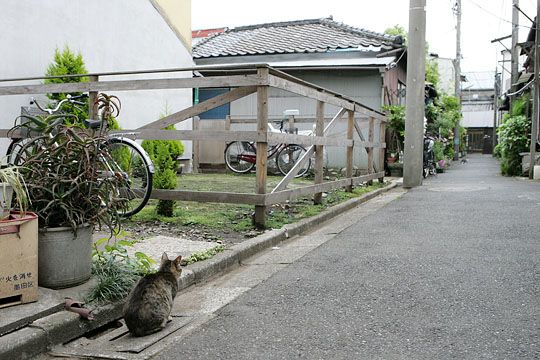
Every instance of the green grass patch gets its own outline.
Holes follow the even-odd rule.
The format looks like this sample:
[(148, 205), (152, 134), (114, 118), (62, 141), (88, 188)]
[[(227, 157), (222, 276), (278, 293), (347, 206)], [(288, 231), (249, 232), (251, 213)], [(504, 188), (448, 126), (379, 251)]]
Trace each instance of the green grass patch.
[[(244, 205), (213, 203), (204, 203), (177, 201), (172, 218), (158, 215), (155, 209), (156, 201), (152, 200), (141, 212), (133, 217), (130, 221), (143, 222), (153, 222), (157, 221), (177, 224), (181, 226), (199, 226), (220, 231), (230, 231), (243, 232), (255, 230), (252, 222), (254, 207), (250, 205)], [(311, 216), (317, 215), (327, 208), (334, 205), (386, 186), (386, 184), (380, 184), (374, 181), (373, 185), (355, 187), (351, 193), (341, 190), (330, 191), (323, 199), (323, 203), (319, 205), (314, 205), (311, 197), (300, 198), (285, 204), (277, 204), (269, 207), (269, 213), (267, 219), (267, 228), (275, 229)], [(252, 192), (255, 186), (255, 175), (209, 174), (202, 175), (188, 174), (179, 177), (179, 188), (200, 191)], [(313, 184), (312, 180), (302, 178), (294, 180), (292, 187), (296, 187)], [(269, 176), (269, 192), (283, 177)]]
[(221, 245), (210, 249), (193, 253), (187, 258), (185, 260), (185, 265), (189, 265), (196, 262), (206, 260), (211, 258), (217, 254), (224, 251), (225, 250), (225, 246)]

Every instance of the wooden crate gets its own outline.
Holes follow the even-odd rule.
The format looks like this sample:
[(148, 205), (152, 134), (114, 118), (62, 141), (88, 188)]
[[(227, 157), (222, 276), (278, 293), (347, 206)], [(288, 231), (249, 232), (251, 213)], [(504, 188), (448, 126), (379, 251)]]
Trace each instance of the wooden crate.
[(0, 221), (0, 308), (20, 304), (37, 301), (38, 299), (38, 219), (36, 214), (28, 212), (24, 214), (13, 212), (7, 220)]

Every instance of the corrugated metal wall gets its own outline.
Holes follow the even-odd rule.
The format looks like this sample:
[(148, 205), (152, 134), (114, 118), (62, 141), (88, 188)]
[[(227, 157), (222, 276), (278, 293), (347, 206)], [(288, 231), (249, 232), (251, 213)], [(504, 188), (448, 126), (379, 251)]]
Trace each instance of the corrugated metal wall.
[[(382, 101), (382, 84), (383, 80), (381, 74), (378, 70), (350, 70), (322, 71), (287, 71), (292, 75), (325, 88), (335, 91), (362, 103), (376, 110), (380, 110)], [(282, 117), (285, 110), (295, 109), (299, 111), (301, 117), (315, 118), (316, 101), (302, 96), (277, 89), (270, 89), (269, 114), (270, 119)], [(256, 118), (257, 108), (255, 94), (231, 103), (230, 111), (232, 118)], [(325, 158), (328, 167), (335, 168), (344, 168), (346, 163), (346, 147), (327, 147)], [(367, 156), (365, 151), (357, 148), (354, 155), (354, 164), (359, 168), (367, 168)], [(345, 115), (331, 132), (331, 136), (344, 136), (346, 132), (347, 117)], [(325, 117), (330, 119), (339, 111), (338, 107), (327, 104), (325, 108)], [(233, 124), (230, 129), (254, 130), (256, 125), (248, 125)], [(299, 130), (312, 129), (313, 124), (298, 124)], [(368, 122), (361, 124), (366, 141), (368, 134)], [(374, 138), (377, 142), (379, 138), (379, 128), (376, 121)], [(374, 159), (377, 164), (379, 154), (376, 150)], [(355, 134), (355, 140), (359, 138)]]

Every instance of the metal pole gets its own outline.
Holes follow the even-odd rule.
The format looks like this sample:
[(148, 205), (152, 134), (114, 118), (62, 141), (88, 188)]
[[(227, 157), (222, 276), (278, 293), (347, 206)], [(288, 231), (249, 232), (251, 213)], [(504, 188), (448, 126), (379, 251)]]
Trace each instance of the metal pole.
[[(455, 11), (457, 19), (456, 32), (456, 56), (454, 65), (455, 67), (455, 95), (459, 102), (461, 107), (461, 70), (460, 66), (461, 52), (461, 12), (461, 0), (457, 0), (456, 3)], [(460, 131), (460, 122), (459, 119), (455, 126), (454, 133), (454, 160), (459, 160)]]
[(404, 167), (404, 171), (403, 186), (407, 188), (418, 186), (422, 184), (423, 129), (424, 116), (425, 68), (425, 54), (426, 0), (410, 0), (409, 19), (409, 37), (407, 71), (407, 86), (406, 109), (405, 132)]
[(534, 174), (534, 169), (536, 154), (536, 146), (538, 139), (538, 122), (540, 114), (539, 111), (540, 79), (539, 72), (540, 74), (540, 48), (539, 41), (540, 33), (538, 23), (540, 19), (540, 0), (537, 0), (537, 6), (536, 29), (534, 51), (535, 56), (534, 69), (534, 79), (535, 79), (533, 91), (533, 108), (531, 132), (530, 157), (529, 178), (533, 180)]

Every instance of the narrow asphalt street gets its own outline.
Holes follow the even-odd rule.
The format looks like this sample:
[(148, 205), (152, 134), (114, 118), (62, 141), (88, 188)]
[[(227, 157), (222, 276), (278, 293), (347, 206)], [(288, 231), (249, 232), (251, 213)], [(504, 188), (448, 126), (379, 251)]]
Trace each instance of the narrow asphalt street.
[(241, 295), (218, 311), (215, 317), (177, 339), (154, 358), (161, 359), (292, 359), (296, 358), (319, 359), (540, 359), (540, 225), (540, 182), (499, 176), (497, 162), (489, 155), (472, 155), (466, 164), (455, 164), (449, 172), (424, 180), (424, 185), (409, 191), (380, 209), (362, 218), (304, 256), (277, 271), (265, 281)]

